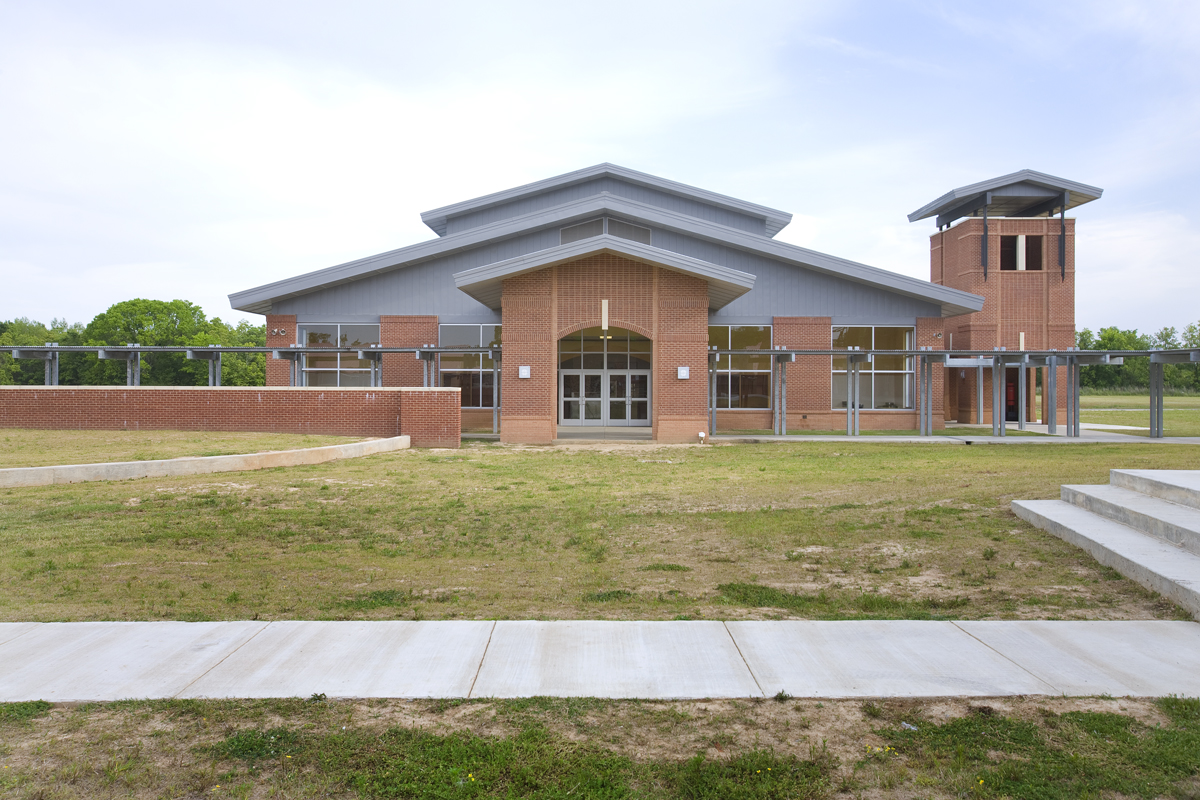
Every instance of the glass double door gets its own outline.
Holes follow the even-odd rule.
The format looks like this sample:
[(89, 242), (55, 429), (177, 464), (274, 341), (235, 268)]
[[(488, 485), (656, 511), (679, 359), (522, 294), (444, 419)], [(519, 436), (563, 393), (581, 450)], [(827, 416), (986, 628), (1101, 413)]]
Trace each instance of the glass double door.
[(559, 377), (560, 416), (559, 424), (589, 426), (650, 426), (650, 371), (586, 370), (572, 371), (560, 370)]

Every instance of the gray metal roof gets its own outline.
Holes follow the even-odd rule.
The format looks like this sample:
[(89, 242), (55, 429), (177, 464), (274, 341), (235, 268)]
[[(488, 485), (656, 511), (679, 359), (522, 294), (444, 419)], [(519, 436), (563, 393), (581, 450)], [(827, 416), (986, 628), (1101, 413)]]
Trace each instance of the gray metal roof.
[(1010, 217), (1032, 217), (1056, 213), (1063, 206), (1062, 197), (1066, 194), (1066, 211), (1099, 198), (1104, 191), (1100, 188), (1026, 169), (1018, 172), (955, 189), (908, 215), (908, 221), (913, 222), (936, 215), (938, 226), (948, 225), (958, 218), (981, 212), (986, 207), (989, 216)]
[(469, 249), (536, 229), (564, 225), (607, 213), (762, 255), (772, 259), (939, 304), (945, 317), (981, 310), (984, 298), (973, 294), (766, 238), (612, 195), (601, 195), (488, 225), (235, 293), (230, 295), (231, 307), (247, 312), (265, 314), (270, 312), (272, 302)]
[(704, 279), (708, 283), (709, 308), (718, 309), (751, 290), (755, 282), (754, 275), (607, 234), (597, 236), (457, 273), (453, 276), (457, 287), (478, 301), (494, 309), (501, 308), (502, 281), (507, 278), (600, 253), (612, 253)]
[(608, 163), (603, 163), (594, 166), (421, 213), (422, 220), (440, 236), (446, 236), (447, 220), (451, 217), (510, 202), (521, 197), (583, 182), (602, 176), (612, 176), (633, 184), (645, 186), (715, 206), (765, 219), (767, 236), (773, 237), (792, 220), (791, 214)]
[[(229, 299), (233, 308), (251, 313), (270, 314), (272, 303), (392, 270), (403, 268), (542, 229), (562, 226), (604, 214), (614, 214), (632, 221), (771, 258), (776, 261), (876, 287), (940, 305), (944, 317), (981, 310), (984, 300), (980, 296), (789, 244), (614, 195), (602, 194), (563, 204), (559, 206), (481, 226), (447, 236), (231, 294)], [(659, 261), (687, 257), (664, 249), (648, 246)]]

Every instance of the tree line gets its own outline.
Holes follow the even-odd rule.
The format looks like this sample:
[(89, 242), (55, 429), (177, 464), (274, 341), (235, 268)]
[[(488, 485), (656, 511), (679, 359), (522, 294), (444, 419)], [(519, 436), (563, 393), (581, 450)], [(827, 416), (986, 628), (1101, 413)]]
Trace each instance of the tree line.
[[(19, 346), (42, 346), (49, 341), (65, 346), (122, 346), (132, 343), (148, 346), (265, 346), (265, 325), (255, 326), (244, 320), (232, 326), (215, 317), (208, 319), (199, 306), (184, 300), (169, 301), (134, 299), (115, 304), (85, 325), (54, 319), (48, 326), (26, 318), (0, 322), (0, 348)], [(142, 385), (175, 386), (208, 385), (208, 362), (187, 359), (185, 353), (147, 353), (142, 355)], [(124, 385), (126, 381), (125, 361), (98, 360), (93, 354), (64, 353), (60, 355), (59, 380), (64, 385)], [(227, 354), (222, 357), (222, 384), (228, 386), (265, 386), (265, 353), (250, 354)], [(0, 349), (0, 385), (41, 385), (44, 381), (44, 362), (30, 359), (13, 359), (10, 353)]]
[[(1101, 328), (1095, 335), (1087, 327), (1077, 333), (1076, 338), (1078, 348), (1089, 350), (1130, 350), (1200, 348), (1200, 323), (1191, 323), (1181, 333), (1173, 327), (1165, 327), (1153, 334), (1141, 334), (1136, 330), (1122, 330), (1116, 327)], [(1145, 357), (1129, 357), (1119, 366), (1088, 366), (1081, 371), (1080, 382), (1082, 387), (1105, 390), (1141, 389), (1149, 386), (1149, 359)], [(1164, 371), (1164, 385), (1169, 390), (1200, 393), (1200, 364), (1193, 363), (1165, 364)]]

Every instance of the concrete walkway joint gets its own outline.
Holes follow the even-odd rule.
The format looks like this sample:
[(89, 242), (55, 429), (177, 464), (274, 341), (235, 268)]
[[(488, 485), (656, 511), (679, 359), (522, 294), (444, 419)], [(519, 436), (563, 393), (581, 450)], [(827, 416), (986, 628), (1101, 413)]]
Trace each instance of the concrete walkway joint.
[(656, 622), (582, 621), (369, 621), (0, 623), (0, 701), (109, 701), (131, 698), (260, 698), (283, 697), (512, 698), (537, 696), (669, 699), (773, 696), (781, 691), (797, 697), (834, 698), (1039, 695), (1200, 696), (1200, 623), (1174, 621), (688, 621)]

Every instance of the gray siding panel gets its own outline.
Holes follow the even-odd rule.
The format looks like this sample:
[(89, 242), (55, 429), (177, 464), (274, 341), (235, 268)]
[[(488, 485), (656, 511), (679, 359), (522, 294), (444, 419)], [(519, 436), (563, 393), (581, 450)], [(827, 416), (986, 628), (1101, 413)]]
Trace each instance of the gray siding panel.
[(756, 275), (754, 289), (711, 315), (715, 325), (723, 318), (747, 318), (764, 319), (775, 316), (824, 316), (870, 320), (890, 320), (941, 316), (941, 308), (936, 304), (834, 276), (782, 263), (754, 254), (672, 232), (654, 228), (654, 246)]
[(758, 235), (766, 236), (766, 224), (765, 220), (654, 189), (629, 183), (613, 177), (603, 177), (556, 189), (447, 219), (446, 228), (447, 236), (484, 225), (539, 211), (606, 192), (613, 195)]
[(766, 236), (766, 220), (757, 218), (729, 210), (708, 205), (692, 199), (678, 196), (647, 187), (639, 186), (609, 177), (607, 189), (611, 194), (717, 224), (754, 234)]
[[(714, 325), (726, 321), (733, 323), (768, 322), (773, 316), (829, 316), (844, 321), (892, 323), (923, 317), (940, 317), (940, 306), (876, 287), (773, 260), (759, 255), (657, 228), (653, 230), (653, 246), (756, 275), (755, 289), (710, 315)], [(483, 322), (498, 320), (498, 314), (455, 287), (453, 273), (558, 246), (559, 229), (551, 228), (489, 245), (276, 302), (272, 313), (295, 314), (310, 319), (347, 320), (365, 315), (397, 314), (404, 315), (435, 314), (442, 317)]]
[(605, 190), (604, 185), (607, 179), (600, 178), (521, 198), (514, 201), (483, 209), (447, 219), (447, 236), (458, 233), (488, 224), (547, 209), (573, 201), (596, 195)]
[(468, 251), (366, 277), (362, 279), (276, 302), (271, 313), (336, 318), (340, 315), (387, 314), (409, 315), (432, 314), (457, 317), (491, 319), (497, 314), (455, 287), (453, 273), (557, 246), (559, 236), (557, 228), (532, 233)]

